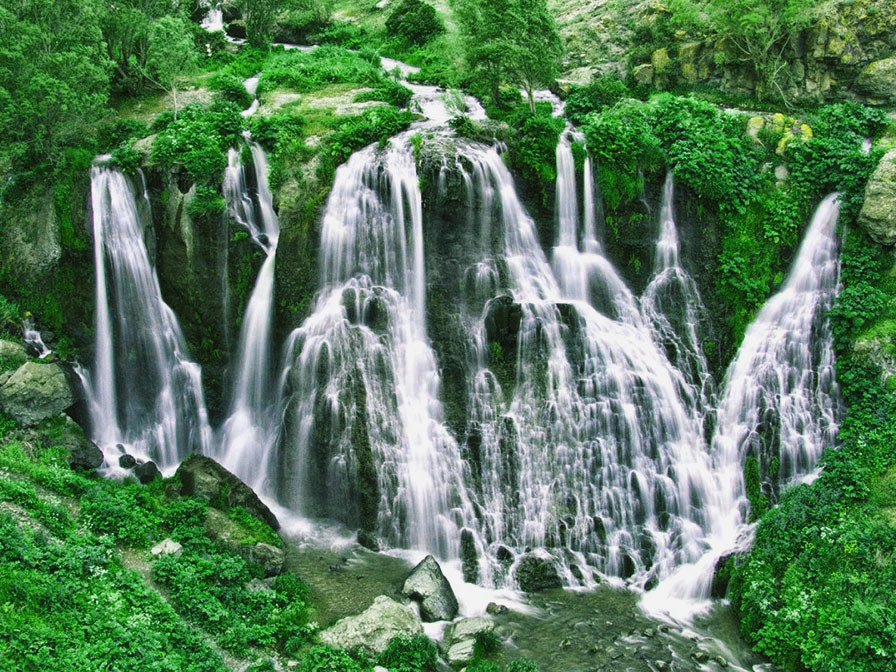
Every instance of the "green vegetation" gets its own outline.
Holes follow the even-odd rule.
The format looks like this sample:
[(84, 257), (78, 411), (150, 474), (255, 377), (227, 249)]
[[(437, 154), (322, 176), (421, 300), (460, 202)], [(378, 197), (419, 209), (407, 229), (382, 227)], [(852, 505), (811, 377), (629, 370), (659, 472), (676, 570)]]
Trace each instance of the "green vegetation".
[(398, 40), (408, 46), (422, 46), (446, 31), (444, 25), (438, 16), (434, 7), (420, 0), (401, 0), (385, 22), (386, 36)]
[(465, 59), (470, 70), (487, 85), (493, 99), (499, 99), (499, 84), (508, 83), (522, 87), (527, 94), (530, 112), (535, 113), (534, 89), (552, 84), (558, 72), (562, 48), (553, 18), (549, 12), (545, 0), (454, 0), (453, 7), (463, 40)]
[(437, 668), (438, 652), (435, 644), (428, 637), (422, 635), (414, 637), (397, 637), (390, 641), (386, 649), (377, 659), (377, 663), (392, 672), (434, 672)]
[(187, 22), (179, 17), (165, 16), (151, 24), (147, 57), (147, 65), (155, 82), (172, 96), (174, 120), (178, 119), (178, 103), (177, 94), (181, 81), (187, 76), (193, 73), (197, 67), (198, 55), (194, 49), (192, 35)]

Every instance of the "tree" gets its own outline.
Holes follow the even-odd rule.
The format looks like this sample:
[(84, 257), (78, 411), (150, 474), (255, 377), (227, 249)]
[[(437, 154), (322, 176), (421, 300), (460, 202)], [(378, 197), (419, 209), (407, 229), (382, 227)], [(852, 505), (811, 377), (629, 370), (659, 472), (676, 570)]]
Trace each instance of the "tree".
[(151, 24), (147, 62), (151, 79), (172, 95), (174, 110), (174, 118), (177, 119), (178, 109), (177, 93), (181, 79), (195, 71), (198, 59), (189, 25), (183, 19), (172, 16), (164, 16)]
[(17, 2), (4, 2), (0, 8), (0, 32), (5, 36), (0, 51), (0, 137), (4, 138), (0, 152), (0, 169), (18, 172), (53, 171), (64, 158), (62, 149), (81, 146), (89, 135), (89, 122), (103, 114), (109, 93), (109, 67), (99, 26), (99, 6), (91, 0), (21, 0)]
[(534, 90), (551, 84), (559, 71), (562, 48), (554, 20), (547, 7), (546, 0), (454, 0), (453, 7), (461, 32), (468, 65), (491, 85), (494, 93), (502, 81), (519, 86), (526, 92), (531, 112), (535, 111)]
[(422, 45), (428, 42), (445, 31), (444, 26), (438, 16), (434, 7), (420, 0), (402, 0), (392, 12), (385, 23), (386, 32), (388, 36), (397, 38), (410, 45)]
[(761, 100), (769, 90), (776, 88), (782, 99), (787, 98), (780, 86), (779, 77), (787, 62), (786, 56), (788, 49), (792, 47), (800, 32), (809, 26), (814, 17), (816, 2), (809, 0), (707, 0), (701, 7), (688, 0), (673, 0), (670, 6), (675, 24), (686, 29), (694, 29), (711, 34), (728, 46), (727, 55), (735, 61), (747, 64), (755, 77), (757, 98)]

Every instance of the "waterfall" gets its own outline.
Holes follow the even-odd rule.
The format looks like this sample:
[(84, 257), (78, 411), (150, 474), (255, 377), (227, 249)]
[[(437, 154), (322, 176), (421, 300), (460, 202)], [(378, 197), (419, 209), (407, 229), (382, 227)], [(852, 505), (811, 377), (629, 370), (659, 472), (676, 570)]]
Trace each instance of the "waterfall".
[(742, 344), (726, 374), (724, 391), (718, 409), (718, 429), (713, 440), (713, 450), (723, 463), (741, 465), (748, 454), (760, 459), (765, 472), (771, 472), (775, 480), (784, 484), (815, 469), (824, 448), (835, 443), (838, 428), (839, 396), (835, 379), (833, 338), (827, 315), (839, 288), (839, 241), (836, 228), (839, 211), (838, 194), (831, 194), (822, 201), (815, 212), (785, 284), (763, 307), (747, 330)]
[(109, 459), (124, 450), (140, 458), (155, 460), (162, 469), (174, 467), (187, 453), (207, 451), (211, 436), (202, 391), (199, 366), (189, 359), (184, 339), (175, 315), (163, 300), (155, 271), (150, 262), (143, 236), (149, 221), (149, 203), (141, 173), (133, 183), (116, 169), (96, 164), (91, 170), (91, 186), (96, 282), (96, 348), (95, 363), (87, 382), (94, 438)]
[(292, 383), (294, 394), (286, 421), (293, 426), (293, 443), (282, 447), (279, 488), (280, 499), (305, 514), (325, 514), (366, 529), (391, 545), (429, 549), (443, 558), (458, 557), (459, 528), (476, 520), (464, 486), (466, 479), (457, 444), (444, 425), (436, 360), (426, 335), (422, 203), (412, 149), (406, 138), (398, 137), (382, 152), (371, 146), (356, 153), (339, 168), (323, 219), (320, 256), (321, 280), (315, 311), (293, 335)]
[[(478, 362), (495, 361), (491, 348), (514, 356), (515, 376), (505, 382), (513, 389), (499, 389), (496, 377), (480, 369), (474, 377), (472, 423), (479, 427), (483, 507), (488, 512), (486, 537), (495, 544), (553, 548), (571, 583), (580, 582), (588, 567), (643, 584), (665, 574), (675, 565), (697, 558), (702, 551), (702, 510), (711, 466), (701, 438), (700, 418), (681, 396), (688, 383), (654, 343), (652, 331), (641, 315), (639, 304), (605, 257), (593, 236), (594, 225), (586, 217), (588, 237), (579, 236), (578, 206), (570, 207), (575, 191), (565, 139), (560, 139), (558, 174), (564, 178), (558, 188), (558, 244), (553, 251), (553, 271), (538, 243), (534, 224), (519, 202), (510, 175), (496, 151), (471, 144), (459, 147), (475, 192), (496, 194), (491, 211), (482, 211), (483, 227), (497, 219), (503, 231), (503, 246), (495, 252), (509, 271), (510, 295), (488, 302), (473, 330), (475, 336), (470, 348), (482, 350)], [(594, 212), (593, 192), (586, 189), (586, 212)], [(495, 325), (513, 323), (513, 328), (501, 330)], [(594, 306), (587, 300), (601, 297)]]
[(275, 379), (272, 364), (274, 276), (277, 243), (279, 238), (279, 224), (268, 183), (268, 164), (266, 154), (258, 144), (249, 142), (254, 170), (254, 192), (249, 188), (245, 167), (241, 164), (239, 150), (230, 149), (223, 189), (229, 212), (236, 222), (247, 229), (255, 243), (265, 252), (266, 256), (247, 304), (241, 327), (229, 415), (222, 428), (221, 462), (259, 490), (270, 490), (272, 460), (271, 455), (279, 435), (281, 399), (281, 385)]
[(681, 393), (691, 403), (696, 404), (701, 415), (706, 413), (714, 401), (714, 384), (703, 350), (699, 331), (709, 320), (694, 280), (680, 264), (678, 238), (674, 214), (674, 180), (671, 170), (666, 176), (660, 213), (660, 231), (657, 240), (653, 274), (641, 298), (642, 310), (659, 347), (663, 348), (672, 364), (681, 372), (690, 387)]
[(815, 468), (825, 447), (835, 445), (840, 402), (835, 378), (833, 340), (827, 315), (839, 286), (839, 243), (836, 227), (839, 210), (838, 194), (828, 195), (817, 208), (783, 287), (765, 304), (747, 330), (744, 340), (726, 373), (717, 411), (717, 428), (711, 443), (714, 486), (706, 504), (705, 536), (708, 550), (697, 562), (681, 566), (644, 601), (648, 609), (664, 612), (683, 599), (682, 614), (689, 614), (709, 597), (714, 566), (721, 554), (745, 549), (750, 540), (745, 524), (747, 504), (743, 473), (746, 456), (759, 458), (763, 472), (777, 486), (807, 475)]

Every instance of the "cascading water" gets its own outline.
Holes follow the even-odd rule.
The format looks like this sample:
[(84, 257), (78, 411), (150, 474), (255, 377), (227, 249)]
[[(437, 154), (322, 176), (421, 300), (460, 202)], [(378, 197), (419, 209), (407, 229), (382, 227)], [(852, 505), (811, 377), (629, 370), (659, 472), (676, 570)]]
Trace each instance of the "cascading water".
[(682, 615), (700, 607), (696, 600), (709, 599), (714, 564), (722, 554), (743, 547), (749, 540), (745, 514), (748, 506), (743, 475), (746, 456), (758, 458), (764, 472), (776, 486), (810, 474), (825, 448), (836, 444), (840, 401), (835, 379), (833, 341), (827, 315), (839, 286), (839, 242), (836, 229), (839, 206), (836, 193), (825, 198), (817, 208), (784, 286), (766, 303), (747, 330), (744, 340), (727, 372), (718, 405), (716, 430), (711, 445), (715, 486), (706, 502), (707, 522), (705, 529), (707, 552), (695, 563), (681, 566), (644, 601), (649, 610), (669, 611), (671, 605), (684, 600)]
[(149, 203), (141, 173), (137, 178), (141, 191), (139, 197), (135, 195), (135, 185), (118, 170), (97, 164), (91, 171), (91, 185), (96, 281), (96, 363), (86, 383), (91, 410), (92, 436), (109, 459), (124, 450), (139, 457), (156, 461), (162, 469), (174, 467), (188, 452), (207, 452), (211, 436), (203, 397), (199, 367), (188, 358), (185, 342), (175, 315), (163, 300), (155, 271), (150, 262), (143, 236), (149, 217)]
[[(473, 377), (471, 424), (477, 426), (487, 540), (513, 546), (554, 548), (571, 584), (589, 566), (610, 575), (632, 577), (642, 584), (699, 555), (703, 521), (700, 508), (709, 479), (710, 463), (702, 447), (699, 415), (681, 397), (688, 384), (657, 347), (633, 295), (600, 252), (589, 219), (580, 249), (575, 188), (567, 142), (561, 139), (558, 173), (564, 177), (558, 215), (559, 243), (554, 249), (554, 273), (538, 244), (533, 223), (517, 199), (512, 180), (497, 151), (473, 145), (459, 146), (475, 194), (496, 194), (491, 211), (482, 210), (482, 227), (497, 219), (503, 228), (503, 248), (494, 251), (508, 271), (511, 296), (489, 302), (476, 325), (471, 325), (480, 364), (497, 359), (488, 350), (515, 351), (515, 373), (508, 389), (499, 389), (496, 379), (482, 367)], [(601, 296), (601, 313), (586, 301), (593, 295)], [(587, 190), (585, 214), (595, 207)], [(496, 325), (513, 323), (510, 336)]]
[(674, 218), (674, 181), (671, 170), (666, 177), (660, 214), (660, 231), (657, 241), (653, 275), (643, 293), (641, 303), (645, 318), (651, 326), (657, 345), (664, 349), (670, 361), (682, 374), (690, 387), (681, 393), (696, 404), (702, 416), (714, 402), (714, 382), (706, 360), (699, 331), (709, 320), (694, 279), (681, 267), (677, 230)]
[(718, 429), (713, 440), (713, 451), (726, 464), (743, 464), (745, 456), (751, 455), (761, 461), (764, 473), (774, 474), (773, 478), (782, 484), (811, 472), (816, 466), (824, 447), (834, 445), (838, 428), (839, 395), (835, 379), (832, 331), (826, 318), (839, 286), (839, 241), (836, 228), (839, 209), (838, 194), (832, 194), (825, 198), (816, 210), (785, 285), (764, 306), (748, 329), (737, 355), (727, 371), (724, 390), (718, 409)]
[(249, 188), (245, 168), (236, 149), (230, 149), (223, 190), (231, 216), (248, 230), (253, 240), (264, 252), (266, 256), (247, 304), (241, 327), (234, 385), (229, 415), (222, 429), (222, 463), (258, 489), (267, 490), (270, 476), (267, 472), (279, 433), (281, 400), (280, 387), (272, 367), (272, 333), (274, 302), (274, 275), (277, 243), (279, 238), (279, 224), (268, 183), (268, 161), (263, 149), (255, 143), (249, 142), (254, 170), (254, 192)]
[(427, 549), (445, 558), (458, 556), (459, 530), (475, 521), (472, 506), (466, 496), (464, 467), (455, 441), (445, 427), (439, 395), (439, 373), (426, 333), (421, 197), (412, 149), (406, 137), (398, 137), (380, 153), (373, 146), (358, 152), (338, 170), (323, 220), (321, 252), (321, 288), (314, 312), (293, 335), (293, 407), (287, 411), (287, 421), (296, 427), (294, 445), (282, 446), (278, 497), (289, 506), (304, 513), (324, 513), (367, 530), (392, 545)]

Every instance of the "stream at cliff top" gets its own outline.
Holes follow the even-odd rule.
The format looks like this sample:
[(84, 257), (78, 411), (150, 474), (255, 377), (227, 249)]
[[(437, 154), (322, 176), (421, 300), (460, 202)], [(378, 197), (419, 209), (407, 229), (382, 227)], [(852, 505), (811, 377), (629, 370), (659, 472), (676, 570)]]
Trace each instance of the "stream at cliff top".
[[(245, 230), (265, 256), (242, 320), (226, 419), (212, 442), (197, 366), (190, 359), (176, 318), (163, 299), (145, 238), (152, 236), (146, 185), (100, 164), (92, 170), (97, 279), (97, 359), (87, 377), (94, 435), (111, 465), (123, 449), (156, 461), (169, 473), (191, 449), (218, 457), (276, 507), (287, 528), (307, 527), (303, 542), (291, 535), (291, 561), (316, 592), (326, 619), (363, 609), (368, 593), (389, 592), (409, 568), (404, 561), (316, 538), (308, 520), (330, 520), (407, 559), (431, 551), (446, 569), (470, 615), (482, 612), (487, 594), (519, 601), (517, 569), (532, 558), (554, 567), (567, 588), (527, 598), (537, 613), (518, 611), (497, 618), (504, 638), (548, 669), (717, 670), (713, 655), (746, 670), (757, 664), (721, 627), (727, 608), (707, 601), (713, 566), (720, 555), (749, 540), (743, 473), (744, 459), (755, 458), (776, 491), (814, 471), (822, 447), (833, 441), (840, 412), (826, 314), (838, 286), (837, 196), (820, 203), (785, 283), (754, 320), (723, 381), (714, 381), (702, 350), (705, 307), (679, 250), (673, 179), (669, 174), (657, 212), (654, 268), (642, 295), (634, 293), (606, 255), (598, 235), (601, 209), (589, 156), (576, 171), (572, 145), (583, 139), (570, 127), (557, 145), (556, 211), (553, 246), (544, 249), (498, 148), (455, 138), (444, 125), (462, 106), (474, 119), (485, 116), (477, 101), (410, 83), (422, 120), (383, 147), (364, 147), (338, 169), (320, 226), (318, 287), (310, 314), (283, 343), (274, 343), (275, 284), (279, 227), (267, 181), (267, 157), (249, 138), (252, 171), (232, 149), (223, 190), (236, 230)], [(440, 148), (442, 163), (419, 165), (413, 138), (422, 133)], [(456, 325), (456, 368), (447, 380), (444, 337), (434, 326)], [(437, 203), (446, 203), (457, 239), (437, 243)], [(667, 627), (639, 610), (639, 594), (649, 612), (690, 621), (698, 641), (689, 640), (684, 626)], [(447, 383), (463, 396), (463, 426), (451, 422)], [(435, 279), (451, 277), (449, 307), (435, 290)], [(350, 603), (336, 604), (332, 592), (348, 592)], [(407, 77), (411, 67), (384, 61)]]

